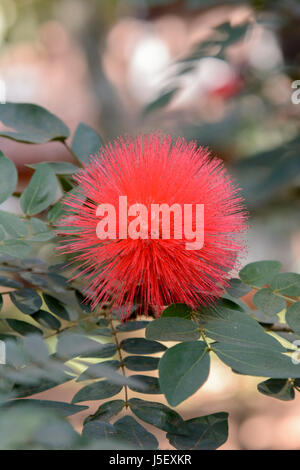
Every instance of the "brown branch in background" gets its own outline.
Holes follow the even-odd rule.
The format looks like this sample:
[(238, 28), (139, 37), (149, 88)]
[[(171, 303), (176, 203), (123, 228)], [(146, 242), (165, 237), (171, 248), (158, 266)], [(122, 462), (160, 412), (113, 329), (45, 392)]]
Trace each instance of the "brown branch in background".
[(288, 325), (284, 324), (277, 323), (272, 325), (263, 323), (264, 322), (259, 322), (260, 325), (264, 327), (267, 331), (279, 332), (283, 332), (294, 333), (294, 332)]

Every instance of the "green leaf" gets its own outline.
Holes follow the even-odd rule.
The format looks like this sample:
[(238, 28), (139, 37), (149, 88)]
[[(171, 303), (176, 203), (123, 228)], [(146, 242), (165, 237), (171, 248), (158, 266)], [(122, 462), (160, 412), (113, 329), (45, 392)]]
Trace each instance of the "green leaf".
[(24, 288), (10, 293), (10, 298), (14, 305), (22, 312), (26, 314), (30, 315), (38, 311), (42, 305), (42, 300), (40, 296), (32, 289), (28, 288)]
[(83, 357), (97, 357), (102, 358), (109, 357), (113, 356), (116, 352), (116, 345), (112, 343), (103, 344), (93, 340), (86, 336), (75, 333), (67, 332), (62, 333), (58, 335), (57, 350), (57, 356), (65, 360), (80, 356)]
[(77, 382), (87, 380), (102, 378), (107, 377), (105, 378), (110, 378), (111, 372), (116, 370), (120, 368), (120, 362), (116, 360), (113, 360), (109, 361), (103, 361), (99, 363), (90, 365), (77, 379)]
[(79, 304), (82, 311), (87, 314), (90, 314), (92, 310), (89, 304), (90, 303), (86, 301), (86, 298), (80, 291), (76, 290), (75, 293), (76, 298)]
[(204, 384), (208, 377), (210, 365), (210, 359), (207, 346), (204, 342), (196, 341), (188, 341), (177, 345), (167, 350), (161, 359), (159, 365), (159, 379), (161, 391), (166, 396), (168, 403), (172, 406), (176, 406), (193, 394)]
[(0, 285), (4, 287), (18, 288), (22, 288), (23, 286), (24, 285), (19, 282), (14, 280), (3, 276), (0, 276)]
[(54, 297), (48, 294), (43, 293), (43, 298), (46, 304), (50, 311), (59, 317), (65, 320), (70, 320), (70, 317), (68, 312), (64, 305), (61, 301)]
[(227, 36), (226, 39), (221, 39), (217, 40), (221, 46), (221, 50), (218, 52), (217, 57), (224, 57), (224, 49), (233, 44), (243, 39), (245, 35), (248, 28), (248, 24), (247, 22), (241, 25), (232, 26), (230, 22), (225, 22), (216, 28), (216, 30)]
[(120, 324), (116, 326), (117, 331), (122, 332), (136, 331), (137, 330), (144, 329), (149, 323), (149, 321), (140, 321), (130, 320), (128, 321)]
[(114, 356), (116, 353), (116, 346), (114, 343), (110, 343), (102, 344), (98, 342), (97, 341), (98, 347), (98, 348), (93, 351), (82, 354), (82, 357), (87, 357), (104, 358), (108, 358)]
[(132, 412), (140, 419), (154, 426), (167, 432), (171, 432), (175, 433), (183, 427), (184, 422), (178, 413), (165, 405), (161, 403), (151, 402), (135, 398), (129, 400), (129, 405)]
[[(78, 171), (79, 169), (77, 166), (72, 163), (68, 162), (54, 161), (48, 161), (45, 163), (47, 163), (56, 175), (69, 175), (74, 173)], [(27, 164), (26, 166), (33, 169), (37, 169), (41, 163), (36, 163), (38, 164)]]
[(10, 239), (12, 240), (5, 240), (2, 242), (0, 242), (0, 254), (22, 258), (24, 258), (32, 251), (32, 247), (30, 244), (20, 240), (16, 240)]
[(281, 268), (281, 263), (277, 261), (261, 261), (257, 262), (254, 262), (247, 265), (239, 272), (240, 279), (246, 284), (248, 284), (252, 286), (256, 286), (260, 287), (266, 284), (271, 282), (271, 281)]
[(175, 341), (196, 340), (200, 337), (199, 326), (195, 323), (189, 320), (183, 318), (175, 317), (168, 317), (164, 318), (161, 318), (153, 321), (147, 326), (146, 331), (146, 336), (148, 339), (166, 341)]
[(286, 316), (286, 321), (295, 333), (300, 335), (300, 302), (296, 302), (287, 309)]
[(300, 377), (300, 364), (293, 364), (292, 358), (271, 349), (239, 344), (215, 343), (212, 347), (213, 351), (218, 355), (221, 360), (235, 371), (242, 374), (261, 377), (284, 378), (295, 378)]
[(120, 346), (123, 350), (129, 353), (134, 354), (151, 354), (167, 350), (165, 346), (157, 342), (142, 338), (128, 338), (121, 341)]
[(61, 374), (55, 380), (43, 378), (39, 378), (39, 380), (34, 383), (30, 383), (18, 384), (15, 385), (13, 390), (15, 398), (22, 398), (30, 396), (53, 388), (57, 386), (67, 382), (73, 379), (73, 377), (66, 374), (59, 373)]
[(256, 292), (253, 298), (253, 303), (267, 315), (277, 314), (286, 308), (286, 303), (284, 299), (280, 297), (273, 293), (272, 289), (268, 288), (264, 288)]
[[(71, 213), (70, 212), (66, 210), (66, 205), (65, 203), (70, 197), (75, 196), (76, 198), (76, 204), (78, 205), (82, 205), (85, 201), (86, 198), (82, 195), (78, 189), (78, 187), (75, 187), (64, 194), (64, 196), (51, 207), (48, 212), (48, 219), (50, 223), (52, 223), (63, 215), (68, 213), (67, 212)], [(71, 226), (70, 229), (72, 228)]]
[(280, 273), (274, 278), (270, 284), (271, 287), (274, 291), (284, 295), (295, 297), (300, 295), (300, 274), (294, 273)]
[(31, 268), (41, 270), (45, 269), (47, 267), (47, 263), (43, 260), (40, 258), (32, 257), (30, 258), (26, 258), (25, 260), (17, 261), (22, 267), (26, 269)]
[(63, 198), (62, 198), (52, 206), (48, 211), (47, 217), (49, 222), (52, 223), (62, 216), (64, 213), (64, 206), (61, 201), (62, 201)]
[(289, 380), (279, 379), (269, 379), (265, 381), (258, 384), (257, 387), (258, 391), (265, 395), (284, 401), (288, 401), (293, 400), (295, 396), (295, 392), (292, 384)]
[(159, 358), (154, 357), (142, 356), (127, 356), (123, 361), (126, 368), (130, 370), (137, 371), (144, 371), (155, 370), (158, 368)]
[(145, 108), (143, 112), (144, 116), (150, 113), (155, 110), (159, 109), (165, 106), (170, 103), (172, 99), (178, 90), (178, 88), (177, 87), (170, 90), (166, 91), (161, 94), (153, 101), (148, 104)]
[(13, 330), (22, 335), (35, 334), (43, 334), (41, 330), (33, 325), (29, 323), (23, 321), (12, 319), (8, 319), (6, 320), (8, 324)]
[(17, 216), (0, 210), (0, 225), (5, 231), (8, 235), (14, 238), (19, 238), (24, 237), (28, 234), (28, 230), (26, 224)]
[(38, 274), (35, 273), (30, 271), (26, 271), (24, 272), (20, 272), (19, 274), (21, 278), (34, 285), (40, 287), (47, 287), (48, 285), (47, 279), (43, 274), (41, 275), (40, 273)]
[(158, 448), (158, 443), (157, 439), (142, 426), (131, 416), (124, 416), (114, 423), (115, 428), (122, 438), (132, 444), (138, 449), (149, 449), (153, 450)]
[(96, 325), (97, 325), (102, 328), (103, 327), (108, 327), (109, 325), (109, 321), (105, 318), (101, 318), (96, 321)]
[(97, 329), (92, 331), (92, 335), (95, 336), (101, 336), (108, 337), (112, 337), (113, 334), (111, 328), (104, 327), (102, 328), (97, 328)]
[(184, 422), (184, 430), (187, 435), (172, 434), (168, 432), (167, 437), (171, 445), (180, 450), (214, 450), (221, 446), (228, 439), (228, 413), (221, 412), (201, 417), (191, 419)]
[(118, 441), (119, 435), (114, 426), (114, 425), (104, 421), (92, 421), (85, 424), (83, 428), (82, 435), (86, 438), (91, 441), (98, 440), (105, 445), (106, 450), (112, 446), (112, 448), (118, 447), (118, 449), (123, 448)]
[(89, 408), (87, 406), (70, 404), (70, 403), (54, 401), (50, 400), (26, 399), (19, 399), (17, 400), (12, 400), (8, 402), (4, 403), (0, 405), (1, 408), (10, 408), (14, 407), (14, 408), (19, 406), (23, 407), (27, 406), (31, 408), (36, 407), (41, 409), (45, 409), (56, 412), (65, 417), (73, 415)]
[(0, 150), (0, 173), (1, 177), (0, 182), (0, 204), (6, 200), (15, 190), (17, 183), (17, 172), (16, 168), (14, 164), (10, 159), (6, 158)]
[(30, 220), (28, 225), (33, 233), (30, 237), (30, 242), (43, 242), (48, 241), (55, 237), (55, 232), (49, 229), (45, 223), (39, 219), (32, 217)]
[(106, 399), (119, 393), (122, 389), (122, 385), (112, 383), (106, 380), (101, 380), (101, 381), (91, 383), (91, 384), (87, 385), (79, 390), (72, 399), (72, 403), (76, 403), (85, 401)]
[(244, 345), (250, 347), (263, 347), (271, 349), (275, 351), (283, 352), (285, 350), (277, 340), (265, 332), (263, 327), (259, 323), (244, 312), (233, 310), (226, 308), (211, 307), (202, 309), (202, 313), (200, 313), (199, 318), (201, 324), (207, 336), (212, 339), (228, 343)]
[(176, 303), (178, 304), (173, 304), (167, 307), (163, 312), (161, 318), (168, 317), (179, 317), (187, 319), (190, 319), (193, 309), (185, 304), (181, 303)]
[(238, 303), (233, 300), (229, 299), (225, 297), (223, 297), (219, 299), (213, 304), (215, 310), (217, 311), (223, 309), (223, 308), (231, 310), (236, 310), (244, 313), (245, 311), (245, 303), (244, 305), (241, 301), (237, 301), (240, 303)]
[(37, 169), (34, 173), (28, 185), (25, 189), (20, 199), (20, 206), (24, 213), (28, 215), (34, 215), (39, 213), (46, 209), (56, 198), (58, 187), (58, 183), (55, 174), (51, 168), (47, 163), (40, 163)]
[(66, 125), (58, 118), (44, 108), (34, 104), (22, 103), (11, 103), (2, 103), (0, 110), (0, 121), (8, 127), (15, 129), (15, 131), (1, 131), (0, 136), (6, 137), (18, 141), (28, 143), (44, 143), (55, 140), (65, 140), (69, 135), (69, 131)]
[(130, 379), (134, 380), (134, 384), (129, 383), (129, 388), (133, 391), (141, 393), (150, 394), (158, 394), (162, 393), (160, 390), (158, 378), (144, 375), (132, 375), (131, 374)]
[(76, 129), (72, 144), (72, 150), (73, 152), (83, 164), (88, 164), (90, 159), (91, 154), (93, 156), (98, 153), (100, 149), (103, 144), (101, 137), (89, 126), (81, 122)]
[(230, 286), (225, 290), (233, 297), (239, 298), (242, 297), (251, 291), (251, 287), (248, 286), (242, 283), (240, 279), (232, 278), (234, 279), (230, 279)]
[(92, 421), (107, 421), (112, 417), (120, 413), (123, 409), (125, 405), (125, 404), (124, 400), (114, 400), (106, 402), (104, 404), (100, 405), (100, 406), (94, 414), (89, 416), (85, 419), (84, 424), (85, 424)]
[(48, 312), (44, 310), (38, 310), (37, 312), (32, 315), (32, 317), (36, 322), (41, 324), (43, 327), (55, 330), (58, 330), (61, 326), (61, 322), (55, 317)]
[(58, 274), (52, 273), (53, 272), (48, 272), (47, 275), (47, 279), (51, 282), (49, 283), (54, 284), (54, 288), (52, 285), (51, 288), (58, 292), (63, 292), (64, 295), (66, 292), (66, 290), (65, 290), (68, 286), (68, 279), (65, 277)]

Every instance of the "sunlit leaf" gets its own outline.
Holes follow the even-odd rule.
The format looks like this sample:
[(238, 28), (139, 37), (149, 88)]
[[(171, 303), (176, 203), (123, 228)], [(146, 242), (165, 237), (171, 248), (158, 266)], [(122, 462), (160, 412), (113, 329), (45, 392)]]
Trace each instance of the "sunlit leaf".
[(263, 288), (256, 292), (253, 298), (253, 301), (256, 306), (262, 310), (265, 314), (269, 315), (276, 314), (282, 311), (286, 307), (286, 303), (284, 299), (280, 297), (273, 293), (272, 289), (268, 288)]
[(289, 380), (281, 379), (270, 379), (265, 381), (258, 384), (257, 387), (258, 391), (265, 395), (285, 401), (293, 400), (295, 396), (295, 392), (292, 384)]
[(196, 323), (186, 319), (177, 317), (164, 317), (150, 322), (146, 329), (146, 337), (151, 340), (170, 341), (182, 341), (195, 340), (200, 337), (199, 327)]
[(31, 315), (39, 310), (42, 305), (42, 300), (40, 296), (32, 289), (28, 288), (24, 288), (17, 291), (11, 292), (10, 295), (11, 300), (17, 308), (21, 311), (26, 314)]
[(140, 424), (131, 416), (124, 416), (115, 422), (114, 425), (115, 428), (122, 438), (123, 438), (138, 449), (157, 449), (158, 445), (158, 442), (154, 435), (150, 433)]
[(270, 285), (272, 289), (276, 292), (289, 296), (300, 296), (300, 274), (294, 273), (280, 273), (271, 281)]
[[(0, 150), (0, 204), (6, 200), (14, 191), (16, 187), (17, 183), (17, 172), (16, 168), (14, 164), (10, 159), (6, 158)], [(0, 116), (1, 118), (1, 113)]]
[(0, 135), (17, 141), (29, 143), (43, 143), (55, 140), (65, 140), (69, 135), (69, 130), (65, 124), (58, 118), (44, 108), (35, 104), (23, 103), (8, 103), (1, 103), (0, 114), (0, 121), (8, 127), (13, 128), (15, 131), (1, 131)]
[(42, 331), (38, 328), (31, 324), (26, 322), (14, 319), (7, 319), (8, 324), (13, 330), (22, 335), (33, 334), (42, 334)]
[(20, 199), (20, 206), (24, 213), (28, 215), (34, 215), (39, 213), (46, 209), (56, 198), (58, 186), (57, 179), (51, 167), (46, 163), (40, 163), (34, 173), (28, 185), (25, 189)]
[(202, 386), (207, 379), (209, 373), (210, 363), (210, 359), (207, 347), (204, 342), (196, 341), (186, 341), (167, 350), (161, 359), (159, 365), (159, 379), (161, 391), (166, 397), (170, 406), (176, 406), (193, 394)]
[(122, 385), (115, 384), (110, 382), (106, 380), (101, 380), (103, 381), (94, 382), (80, 389), (75, 395), (72, 400), (72, 403), (76, 403), (85, 401), (98, 400), (109, 398), (119, 393), (122, 389)]
[(258, 261), (260, 262), (255, 262), (247, 264), (239, 273), (241, 279), (244, 283), (252, 286), (256, 286), (260, 287), (272, 281), (274, 277), (278, 272), (281, 267), (281, 263), (278, 261)]
[(155, 377), (148, 376), (144, 375), (131, 375), (130, 378), (135, 381), (133, 382), (135, 383), (129, 384), (129, 388), (134, 391), (137, 392), (148, 394), (159, 394), (161, 393), (158, 379)]
[(171, 445), (173, 445), (176, 449), (185, 450), (214, 450), (221, 446), (228, 439), (228, 413), (220, 412), (222, 413), (217, 413), (192, 419), (185, 421), (182, 429), (187, 434), (185, 435), (167, 433), (167, 437)]
[(296, 302), (287, 309), (286, 316), (286, 321), (291, 328), (293, 329), (296, 334), (300, 334), (300, 302)]
[(165, 346), (160, 343), (146, 339), (142, 338), (126, 338), (120, 343), (120, 347), (125, 351), (132, 354), (151, 354), (167, 350)]
[(95, 155), (100, 149), (102, 145), (103, 147), (103, 142), (101, 138), (91, 127), (84, 123), (80, 123), (76, 129), (72, 144), (72, 150), (74, 153), (82, 163), (87, 164), (89, 163), (90, 157)]
[(184, 422), (180, 415), (174, 410), (161, 403), (147, 401), (135, 398), (129, 399), (129, 405), (132, 412), (140, 419), (154, 426), (167, 432), (172, 432), (177, 433), (183, 426)]

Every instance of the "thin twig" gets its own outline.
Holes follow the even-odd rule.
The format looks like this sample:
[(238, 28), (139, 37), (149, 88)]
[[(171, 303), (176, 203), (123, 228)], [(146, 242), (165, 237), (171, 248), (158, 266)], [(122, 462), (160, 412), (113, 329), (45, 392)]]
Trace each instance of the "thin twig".
[(67, 144), (65, 140), (63, 141), (62, 142), (62, 143), (68, 151), (73, 157), (76, 161), (78, 165), (78, 166), (82, 168), (83, 166), (82, 162), (79, 159), (73, 151), (71, 147)]
[[(279, 293), (277, 290), (273, 290), (273, 293), (278, 296), (284, 299), (293, 303), (295, 303), (299, 301), (294, 299)], [(262, 287), (259, 287), (251, 285), (250, 287), (255, 290), (258, 291), (262, 289)]]
[(283, 332), (294, 333), (294, 332), (288, 325), (284, 324), (277, 323), (272, 325), (267, 325), (261, 322), (258, 322), (268, 331), (279, 332)]
[[(123, 358), (119, 341), (117, 336), (117, 332), (114, 326), (113, 321), (110, 314), (111, 313), (111, 309), (110, 309), (106, 312), (105, 313), (106, 317), (109, 322), (114, 338), (118, 353), (118, 354), (120, 361), (121, 368), (123, 376), (127, 379)], [(126, 384), (124, 385), (125, 399), (125, 408), (128, 408), (128, 388)]]

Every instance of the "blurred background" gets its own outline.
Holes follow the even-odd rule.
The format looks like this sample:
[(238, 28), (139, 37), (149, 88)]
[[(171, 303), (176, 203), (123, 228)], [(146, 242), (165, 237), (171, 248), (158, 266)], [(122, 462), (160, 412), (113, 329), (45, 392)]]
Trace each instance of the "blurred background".
[[(215, 154), (222, 158), (241, 186), (250, 213), (249, 250), (245, 262), (264, 259), (279, 259), (287, 271), (300, 271), (300, 142), (299, 129), (300, 107), (300, 40), (300, 2), (296, 0), (79, 0), (0, 0), (0, 101), (29, 102), (40, 104), (59, 116), (73, 131), (80, 121), (86, 122), (98, 131), (106, 142), (124, 133), (132, 134), (157, 130), (195, 140), (201, 145), (208, 145)], [(255, 390), (258, 380), (232, 374), (217, 361), (208, 383), (191, 399), (181, 405), (180, 410), (185, 418), (221, 410), (231, 412), (230, 440), (222, 447), (228, 449), (300, 449), (300, 397), (290, 404), (264, 397)], [(66, 149), (58, 143), (28, 146), (0, 138), (0, 149), (17, 164), (21, 173), (20, 190), (32, 174), (25, 164), (43, 160), (72, 160)], [(52, 398), (75, 391), (64, 388), (52, 392)], [(82, 416), (76, 415), (76, 427), (80, 427)]]

